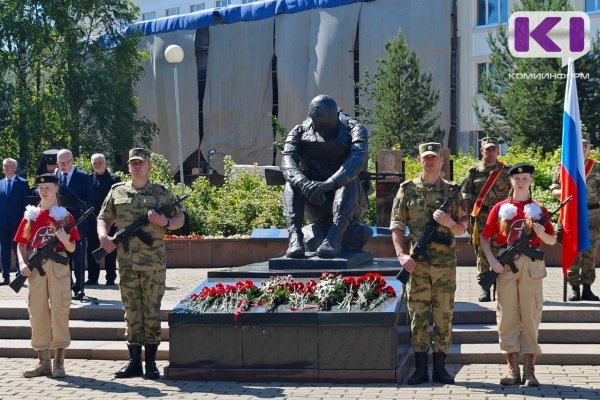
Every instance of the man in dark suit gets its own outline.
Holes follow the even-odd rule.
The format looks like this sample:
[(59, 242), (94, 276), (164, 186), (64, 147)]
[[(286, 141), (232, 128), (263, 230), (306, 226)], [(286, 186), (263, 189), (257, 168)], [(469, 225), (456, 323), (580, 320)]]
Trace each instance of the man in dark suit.
[[(60, 189), (59, 194), (67, 200), (67, 208), (76, 220), (80, 218), (84, 211), (93, 204), (93, 198), (91, 182), (87, 173), (76, 168), (73, 164), (73, 156), (71, 151), (67, 149), (63, 149), (58, 152), (57, 156), (58, 166), (57, 175), (60, 181)], [(85, 264), (85, 235), (88, 231), (86, 220), (77, 227), (80, 233), (81, 239), (76, 242), (76, 247), (74, 252), (69, 254), (69, 262), (74, 272), (73, 299), (80, 300), (84, 298)]]
[(27, 196), (29, 192), (29, 187), (27, 181), (16, 175), (17, 167), (17, 160), (10, 158), (5, 158), (2, 163), (4, 179), (0, 180), (0, 250), (2, 266), (2, 279), (0, 285), (8, 285), (10, 282), (11, 253), (17, 251), (13, 239), (18, 226), (23, 216), (27, 202)]
[[(93, 190), (93, 198), (94, 214), (97, 215), (100, 210), (104, 200), (111, 188), (113, 184), (120, 182), (122, 180), (116, 175), (111, 174), (107, 167), (105, 156), (102, 154), (95, 154), (91, 156), (91, 161), (93, 172), (89, 174)], [(100, 266), (93, 256), (92, 252), (101, 246), (98, 237), (95, 223), (90, 222), (88, 228), (87, 244), (88, 242), (87, 253), (88, 279), (84, 285), (97, 285), (100, 272)], [(105, 257), (106, 285), (114, 285), (116, 277), (116, 266), (117, 252), (113, 251)], [(113, 236), (117, 228), (113, 226), (108, 234)]]

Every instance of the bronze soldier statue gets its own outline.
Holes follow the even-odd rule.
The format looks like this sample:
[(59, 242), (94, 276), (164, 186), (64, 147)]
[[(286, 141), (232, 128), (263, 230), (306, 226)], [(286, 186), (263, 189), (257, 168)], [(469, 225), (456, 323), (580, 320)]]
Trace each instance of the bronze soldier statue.
[[(289, 246), (285, 255), (290, 258), (303, 258), (306, 251), (316, 251), (317, 256), (323, 258), (333, 258), (340, 255), (342, 248), (351, 251), (360, 251), (372, 233), (371, 229), (358, 221), (368, 209), (368, 198), (369, 185), (358, 178), (360, 172), (366, 169), (367, 162), (368, 132), (358, 121), (338, 110), (335, 100), (327, 95), (319, 95), (311, 101), (308, 112), (309, 116), (303, 123), (293, 128), (286, 139), (281, 166), (286, 181), (283, 198), (284, 215), (289, 235)], [(302, 226), (304, 217), (314, 224), (310, 229), (305, 228), (305, 232), (310, 231), (315, 240), (306, 241)]]

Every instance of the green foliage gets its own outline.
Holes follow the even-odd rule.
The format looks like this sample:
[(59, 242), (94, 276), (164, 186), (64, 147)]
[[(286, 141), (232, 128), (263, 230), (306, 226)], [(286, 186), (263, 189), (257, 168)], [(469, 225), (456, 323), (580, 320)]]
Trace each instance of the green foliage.
[(363, 107), (358, 107), (358, 111), (365, 123), (371, 123), (376, 125), (371, 135), (371, 148), (372, 154), (381, 149), (394, 149), (401, 148), (407, 154), (415, 154), (418, 143), (442, 139), (444, 132), (436, 125), (440, 113), (434, 113), (434, 109), (439, 99), (439, 90), (431, 90), (432, 72), (421, 72), (421, 65), (419, 57), (408, 45), (403, 35), (399, 31), (396, 36), (386, 43), (387, 58), (377, 60), (377, 70), (373, 76), (366, 72), (363, 81), (357, 84), (359, 90), (364, 97), (373, 102), (373, 110)]
[[(475, 99), (473, 105), (478, 122), (485, 133), (504, 138), (513, 146), (532, 147), (540, 148), (543, 153), (554, 151), (561, 143), (563, 107), (566, 80), (554, 79), (526, 78), (522, 75), (517, 79), (514, 74), (557, 73), (567, 74), (567, 67), (561, 68), (560, 59), (523, 58), (513, 57), (509, 51), (506, 25), (499, 24), (496, 33), (490, 33), (487, 40), (491, 50), (490, 59), (493, 66), (487, 75), (482, 76), (481, 85), (484, 99), (490, 107), (489, 114), (479, 107)], [(592, 52), (576, 61), (576, 73), (589, 73), (589, 80), (578, 79), (578, 83), (581, 117), (582, 121), (590, 128), (590, 132), (600, 132), (600, 115), (596, 112), (600, 106), (600, 99), (597, 95), (597, 83), (600, 78), (600, 32), (592, 45)], [(535, 0), (523, 0), (513, 11), (568, 11), (573, 9), (569, 0), (550, 0), (542, 2)], [(591, 141), (597, 145), (600, 138), (595, 137)]]
[(282, 204), (282, 187), (276, 186), (268, 186), (257, 172), (237, 171), (229, 155), (225, 160), (225, 180), (223, 186), (219, 187), (214, 186), (204, 177), (197, 179), (193, 184), (191, 190), (191, 196), (186, 202), (186, 209), (189, 215), (190, 227), (193, 232), (205, 235), (216, 235), (230, 236), (236, 234), (249, 234), (255, 228), (280, 228), (284, 226)]
[(91, 173), (93, 171), (90, 159), (92, 155), (90, 155), (82, 153), (78, 155), (80, 156), (74, 157), (73, 164), (75, 167), (87, 173)]
[(70, 148), (76, 156), (100, 151), (112, 158), (112, 154), (125, 152), (135, 144), (148, 144), (157, 127), (145, 119), (135, 119), (136, 100), (133, 94), (133, 84), (144, 74), (139, 64), (148, 54), (138, 50), (139, 34), (122, 35), (121, 27), (130, 25), (137, 18), (138, 8), (129, 0), (102, 0), (92, 1), (58, 0), (31, 1), (3, 0), (0, 4), (0, 116), (1, 149), (9, 146), (8, 153), (19, 159), (29, 174), (34, 173), (37, 155), (50, 148)]
[(274, 135), (275, 140), (273, 143), (273, 147), (276, 152), (280, 152), (283, 150), (287, 134), (285, 127), (278, 120), (277, 116), (271, 115), (271, 122), (272, 128)]

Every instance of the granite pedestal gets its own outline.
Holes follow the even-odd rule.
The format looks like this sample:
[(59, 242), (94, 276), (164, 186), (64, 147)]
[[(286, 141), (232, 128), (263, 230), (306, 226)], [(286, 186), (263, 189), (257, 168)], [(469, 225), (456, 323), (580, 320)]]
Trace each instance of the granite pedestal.
[[(319, 311), (315, 308), (293, 311), (287, 305), (279, 306), (273, 313), (266, 313), (262, 307), (253, 307), (234, 321), (232, 314), (219, 312), (191, 313), (179, 304), (169, 314), (170, 343), (169, 366), (165, 368), (165, 376), (170, 379), (252, 381), (270, 381), (277, 380), (311, 382), (396, 382), (398, 333), (396, 328), (400, 313), (401, 283), (389, 277), (386, 282), (394, 288), (398, 296), (388, 300), (373, 310), (367, 312), (352, 308), (349, 312), (345, 310)], [(249, 278), (248, 270), (238, 271), (239, 277), (232, 277), (233, 271), (229, 271), (229, 276), (206, 279), (192, 293), (198, 293), (206, 286), (214, 286), (217, 282), (230, 283)], [(250, 275), (250, 279), (258, 286), (263, 279)], [(303, 272), (319, 277), (320, 271), (307, 270)], [(344, 275), (363, 275), (366, 271), (362, 272)]]

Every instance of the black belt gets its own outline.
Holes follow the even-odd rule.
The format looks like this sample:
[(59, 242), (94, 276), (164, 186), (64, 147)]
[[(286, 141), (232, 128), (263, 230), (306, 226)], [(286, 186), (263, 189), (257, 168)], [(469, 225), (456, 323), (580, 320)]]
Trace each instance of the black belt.
[(592, 210), (600, 208), (600, 203), (597, 203), (593, 204), (588, 204), (588, 210)]

